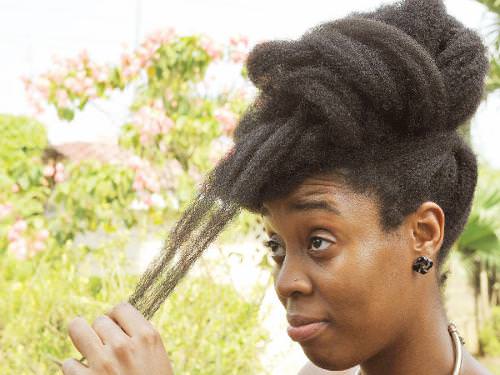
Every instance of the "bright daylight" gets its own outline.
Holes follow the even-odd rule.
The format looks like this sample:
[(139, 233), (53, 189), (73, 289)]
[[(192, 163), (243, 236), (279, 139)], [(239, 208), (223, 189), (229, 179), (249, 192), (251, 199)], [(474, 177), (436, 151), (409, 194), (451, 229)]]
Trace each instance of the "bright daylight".
[(0, 99), (0, 374), (5, 375), (179, 375), (443, 375), (500, 374), (500, 0), (353, 0), (349, 1), (139, 0), (0, 0)]

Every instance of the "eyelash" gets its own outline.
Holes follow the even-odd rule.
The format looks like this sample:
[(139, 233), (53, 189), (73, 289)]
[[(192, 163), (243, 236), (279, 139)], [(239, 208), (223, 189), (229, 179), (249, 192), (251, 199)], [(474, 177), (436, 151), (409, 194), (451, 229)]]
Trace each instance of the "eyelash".
[[(277, 246), (281, 246), (281, 244), (277, 241), (272, 239), (270, 240), (264, 240), (263, 242), (264, 246), (272, 250), (273, 252), (273, 247), (277, 245)], [(320, 241), (327, 242), (333, 244), (334, 242), (318, 236), (314, 236), (310, 238), (310, 243), (312, 243), (312, 240), (317, 239), (322, 240)], [(323, 250), (313, 250), (311, 251), (318, 252), (323, 252), (327, 250), (325, 249), (321, 249)], [(281, 257), (284, 255), (271, 255), (274, 257)]]

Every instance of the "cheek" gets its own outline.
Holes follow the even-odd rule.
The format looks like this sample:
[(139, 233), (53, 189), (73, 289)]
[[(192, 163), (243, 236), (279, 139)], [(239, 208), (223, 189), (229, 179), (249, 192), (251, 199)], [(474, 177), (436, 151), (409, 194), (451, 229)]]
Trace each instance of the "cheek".
[(395, 322), (402, 311), (398, 306), (399, 302), (403, 302), (408, 284), (402, 276), (404, 263), (399, 249), (393, 248), (394, 244), (372, 240), (364, 242), (344, 253), (323, 276), (319, 289), (331, 313), (333, 320), (337, 322), (340, 331), (348, 335), (359, 335), (358, 340), (366, 340), (366, 333), (377, 327), (382, 327), (389, 321)]

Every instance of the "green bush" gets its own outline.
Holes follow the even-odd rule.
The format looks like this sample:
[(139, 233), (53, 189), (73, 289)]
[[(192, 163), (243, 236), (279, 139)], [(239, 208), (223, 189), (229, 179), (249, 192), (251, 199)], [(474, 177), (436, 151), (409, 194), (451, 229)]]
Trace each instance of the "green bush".
[(132, 186), (134, 176), (133, 171), (125, 166), (106, 164), (91, 160), (69, 166), (67, 171), (68, 177), (64, 182), (57, 184), (51, 197), (49, 207), (54, 213), (51, 222), (51, 230), (61, 244), (67, 240), (73, 238), (76, 234), (99, 229), (103, 229), (107, 232), (112, 232), (118, 227), (125, 227), (129, 228), (137, 222), (134, 213), (129, 207), (135, 196)]
[(31, 118), (23, 116), (4, 115), (0, 115), (0, 148), (0, 170), (11, 171), (14, 166), (19, 163), (29, 161), (34, 157), (39, 159), (47, 145), (47, 137), (45, 128), (42, 124)]
[(28, 117), (20, 116), (0, 115), (0, 206), (7, 204), (11, 205), (15, 208), (8, 216), (0, 215), (0, 257), (6, 250), (8, 245), (7, 236), (8, 230), (16, 218), (28, 218), (32, 227), (40, 227), (40, 220), (33, 220), (44, 213), (44, 204), (50, 192), (49, 188), (41, 184), (43, 177), (42, 172), (43, 168), (42, 157), (47, 144), (47, 136), (45, 128), (42, 124)]
[(41, 176), (41, 169), (35, 167), (41, 164), (41, 157), (47, 145), (47, 136), (45, 128), (42, 124), (31, 118), (22, 116), (0, 115), (0, 198), (8, 192), (10, 192), (14, 183), (18, 183), (21, 189), (26, 190), (34, 184), (38, 184)]
[[(28, 261), (19, 261), (10, 256), (0, 257), (0, 358), (0, 374), (58, 374), (58, 366), (50, 359), (80, 358), (67, 333), (67, 323), (76, 316), (83, 316), (89, 323), (120, 301), (125, 300), (135, 285), (138, 276), (123, 275), (124, 258), (121, 251), (114, 249), (114, 257), (109, 257), (110, 250), (118, 244), (107, 244), (101, 248), (92, 250), (82, 246), (71, 249), (51, 249)], [(153, 319), (153, 324), (159, 329), (172, 362), (176, 374), (190, 375), (251, 374), (262, 373), (257, 356), (266, 341), (267, 334), (259, 324), (257, 299), (253, 301), (245, 301), (232, 286), (217, 284), (203, 271), (200, 276), (188, 276), (169, 298)], [(106, 269), (100, 277), (98, 272), (90, 272), (90, 263), (94, 270)], [(87, 262), (89, 255), (95, 263)]]
[(500, 306), (495, 306), (493, 309), (491, 318), (489, 322), (484, 326), (480, 332), (479, 338), (480, 344), (483, 348), (486, 355), (491, 356), (500, 356)]

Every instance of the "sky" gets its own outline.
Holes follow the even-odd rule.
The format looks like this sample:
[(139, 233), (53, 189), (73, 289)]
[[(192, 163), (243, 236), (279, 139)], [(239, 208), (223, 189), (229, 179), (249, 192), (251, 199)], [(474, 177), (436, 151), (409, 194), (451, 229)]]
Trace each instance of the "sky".
[[(263, 39), (297, 38), (307, 29), (321, 22), (345, 16), (352, 11), (372, 10), (381, 5), (393, 1), (367, 0), (333, 1), (317, 0), (302, 1), (266, 0), (194, 0), (170, 1), (146, 0), (0, 0), (0, 43), (3, 58), (0, 64), (0, 113), (26, 114), (29, 110), (20, 79), (22, 75), (33, 75), (49, 68), (52, 63), (52, 56), (68, 57), (73, 56), (83, 49), (87, 49), (92, 57), (101, 62), (117, 62), (124, 45), (135, 46), (148, 32), (172, 26), (181, 34), (205, 33), (220, 41), (227, 40), (230, 35), (244, 34), (249, 36), (251, 42)], [(111, 101), (95, 103), (83, 112), (78, 114), (75, 121), (69, 124), (59, 121), (52, 111), (42, 117), (42, 121), (47, 125), (50, 141), (55, 144), (78, 140), (83, 141), (112, 141), (116, 136), (120, 125), (126, 118), (126, 108), (131, 98), (130, 92), (114, 95)], [(479, 157), (500, 169), (500, 125), (500, 95), (493, 95), (487, 102), (482, 103), (473, 121), (472, 133), (474, 146)], [(467, 26), (477, 30), (488, 43), (487, 31), (492, 22), (484, 7), (472, 0), (449, 0), (444, 2), (449, 12)], [(211, 70), (220, 85), (230, 84), (238, 80), (237, 71), (226, 67)]]

